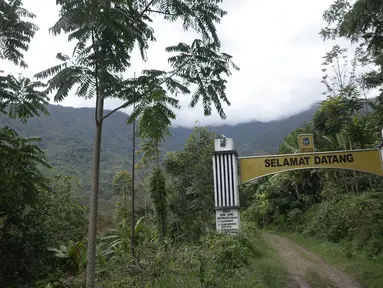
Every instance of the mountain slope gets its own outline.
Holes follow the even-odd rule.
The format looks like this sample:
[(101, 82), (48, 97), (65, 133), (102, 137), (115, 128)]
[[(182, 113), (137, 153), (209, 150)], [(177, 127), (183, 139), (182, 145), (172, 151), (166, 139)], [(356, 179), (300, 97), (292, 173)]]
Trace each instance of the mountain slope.
[[(30, 119), (27, 124), (23, 124), (16, 120), (0, 117), (0, 126), (7, 125), (13, 128), (26, 137), (39, 136), (42, 140), (40, 144), (45, 151), (51, 164), (55, 169), (49, 172), (50, 174), (60, 172), (77, 177), (80, 181), (83, 192), (89, 191), (90, 187), (91, 164), (94, 132), (94, 108), (75, 108), (56, 105), (49, 105), (50, 116), (44, 116)], [(264, 123), (256, 121), (233, 126), (227, 125), (210, 128), (215, 132), (234, 139), (235, 146), (241, 156), (252, 155), (256, 152), (264, 150), (270, 153), (274, 153), (285, 136), (304, 122), (311, 120), (316, 108), (312, 107), (311, 109), (285, 119)], [(131, 141), (132, 127), (126, 125), (127, 115), (121, 112), (117, 112), (108, 118), (103, 125), (101, 165), (101, 194), (109, 194), (111, 180), (115, 172), (125, 169), (130, 169), (132, 145)], [(163, 152), (181, 149), (192, 130), (191, 128), (177, 127), (171, 129), (172, 134), (163, 145)]]

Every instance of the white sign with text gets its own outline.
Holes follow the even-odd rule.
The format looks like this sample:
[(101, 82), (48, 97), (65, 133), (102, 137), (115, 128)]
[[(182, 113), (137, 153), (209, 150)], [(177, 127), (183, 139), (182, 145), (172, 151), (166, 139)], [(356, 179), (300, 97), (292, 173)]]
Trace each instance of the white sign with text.
[(233, 233), (239, 232), (238, 231), (240, 227), (240, 216), (239, 209), (233, 208), (226, 208), (228, 209), (222, 208), (224, 209), (217, 209), (216, 212), (216, 227), (218, 232)]

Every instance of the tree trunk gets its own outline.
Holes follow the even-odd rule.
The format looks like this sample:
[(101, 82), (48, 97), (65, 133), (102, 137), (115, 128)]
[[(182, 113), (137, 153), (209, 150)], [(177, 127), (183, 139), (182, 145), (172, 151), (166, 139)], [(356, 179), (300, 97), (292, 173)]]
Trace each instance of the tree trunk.
[(353, 175), (355, 183), (355, 193), (358, 194), (359, 194), (359, 185), (357, 177), (357, 175), (356, 171), (353, 171)]
[[(135, 161), (136, 143), (135, 145), (136, 137), (136, 120), (133, 121), (133, 126), (132, 133), (133, 139), (132, 144), (133, 148), (132, 157), (132, 176), (131, 180), (132, 186), (132, 218), (131, 239), (131, 249), (132, 257), (135, 258)], [(134, 108), (132, 109), (135, 109), (135, 105)]]
[[(353, 172), (353, 176), (354, 184), (353, 182), (355, 194), (359, 194), (359, 187), (358, 182), (357, 175), (355, 170), (351, 171)], [(350, 149), (353, 150), (353, 148), (351, 140), (350, 141)]]
[(373, 189), (373, 184), (370, 176), (368, 176), (369, 184), (370, 184), (370, 188)]
[(103, 110), (103, 99), (96, 100), (99, 102), (96, 108), (96, 126), (93, 155), (92, 176), (89, 219), (88, 234), (87, 266), (86, 273), (86, 288), (94, 288), (95, 286), (96, 251), (97, 224), (98, 208), (99, 181), (100, 167), (101, 140), (102, 132), (102, 119), (101, 121)]
[(349, 188), (348, 190), (347, 180), (345, 183), (346, 193), (349, 194)]
[(295, 190), (298, 202), (299, 200), (300, 202), (300, 197), (299, 188), (297, 183), (295, 183)]
[(346, 193), (349, 194), (348, 183), (346, 176), (347, 174), (346, 175), (345, 171), (343, 171), (341, 172), (343, 183), (344, 181), (344, 185), (346, 189)]
[(147, 192), (145, 188), (145, 218), (144, 216), (145, 220), (145, 224), (147, 220)]
[[(297, 198), (297, 199), (299, 202), (301, 198), (299, 186), (296, 176), (294, 180), (295, 186), (295, 190)], [(297, 172), (301, 175), (301, 171)], [(300, 179), (302, 179), (301, 177)]]
[(357, 194), (355, 190), (354, 179), (353, 171), (347, 171), (350, 176), (349, 175), (350, 182), (350, 186), (353, 194)]

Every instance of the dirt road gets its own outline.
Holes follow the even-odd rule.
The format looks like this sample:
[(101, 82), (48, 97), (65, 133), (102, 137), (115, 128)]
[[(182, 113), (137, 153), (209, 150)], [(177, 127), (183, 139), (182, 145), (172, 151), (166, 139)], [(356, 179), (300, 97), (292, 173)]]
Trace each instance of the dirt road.
[(324, 260), (310, 252), (306, 249), (298, 245), (287, 238), (268, 233), (264, 233), (264, 238), (267, 243), (278, 252), (281, 262), (285, 267), (291, 279), (291, 287), (310, 288), (364, 288), (358, 281), (329, 265)]

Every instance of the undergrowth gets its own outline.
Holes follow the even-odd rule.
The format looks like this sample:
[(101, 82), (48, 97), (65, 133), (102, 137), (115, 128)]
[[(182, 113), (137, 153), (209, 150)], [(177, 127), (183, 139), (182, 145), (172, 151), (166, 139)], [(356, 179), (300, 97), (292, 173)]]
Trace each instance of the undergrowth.
[(138, 248), (139, 258), (137, 262), (121, 257), (108, 261), (108, 266), (103, 274), (101, 286), (106, 288), (125, 287), (154, 287), (158, 288), (175, 287), (185, 288), (192, 287), (228, 287), (275, 288), (284, 287), (286, 280), (283, 269), (276, 260), (276, 254), (263, 243), (259, 230), (248, 223), (242, 223), (242, 231), (236, 236), (221, 234), (211, 231), (201, 238), (199, 243), (176, 246), (168, 243), (161, 246), (148, 242)]

